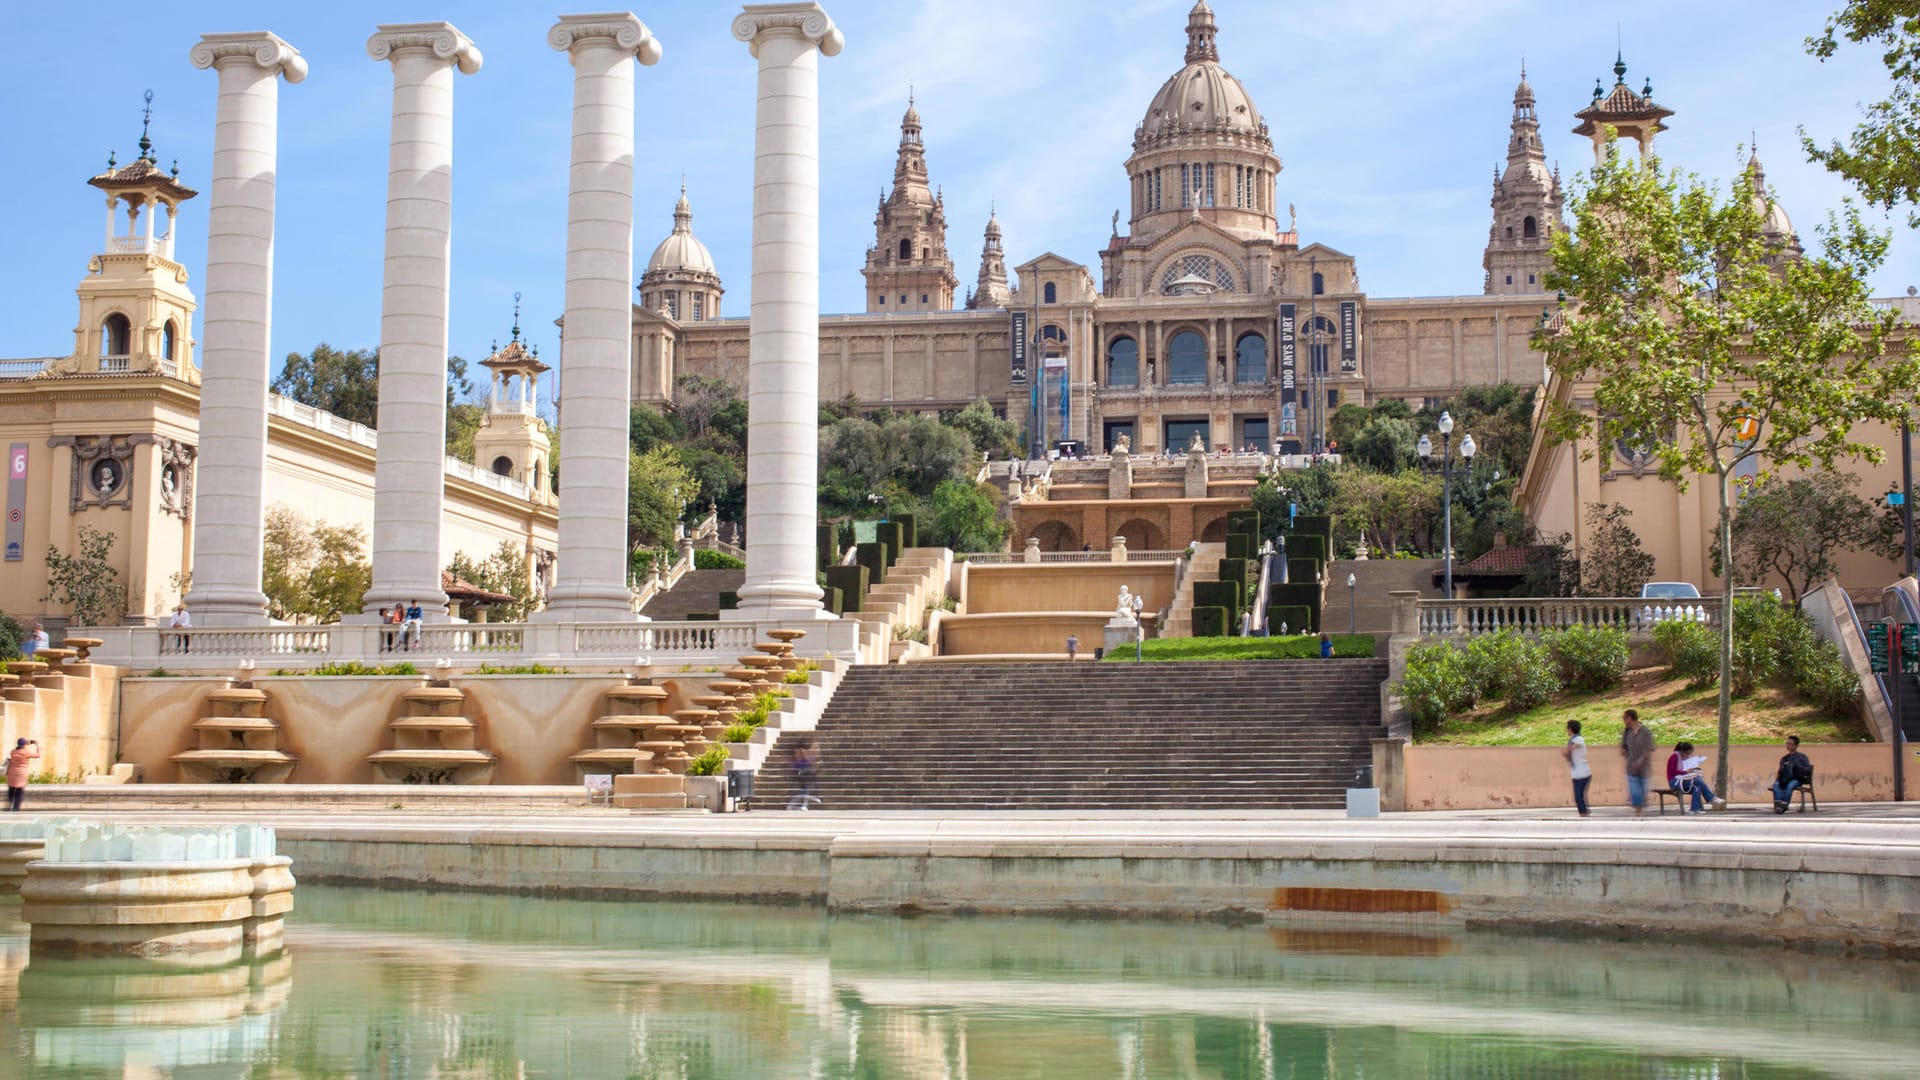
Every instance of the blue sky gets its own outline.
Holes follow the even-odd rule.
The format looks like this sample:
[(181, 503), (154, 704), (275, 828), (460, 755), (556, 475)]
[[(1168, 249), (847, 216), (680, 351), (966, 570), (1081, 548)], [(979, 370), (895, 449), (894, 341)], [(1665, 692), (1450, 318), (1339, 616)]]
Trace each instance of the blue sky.
[[(0, 356), (62, 355), (71, 348), (75, 285), (102, 239), (101, 199), (84, 183), (115, 149), (123, 163), (135, 153), (142, 91), (155, 91), (153, 134), (161, 161), (179, 160), (183, 183), (206, 188), (216, 77), (188, 64), (199, 33), (271, 28), (304, 52), (312, 68), (304, 84), (282, 87), (273, 356), (326, 341), (343, 348), (377, 345), (391, 71), (363, 51), (375, 23), (447, 18), (484, 49), (485, 69), (457, 80), (451, 351), (476, 360), (509, 331), (513, 292), (522, 292), (529, 338), (551, 349), (561, 305), (571, 68), (543, 37), (558, 10), (525, 3), (332, 3), (24, 4), (9, 12), (9, 63), (0, 66), (0, 137), (11, 187), (0, 281), (14, 308)], [(1548, 152), (1569, 179), (1592, 162), (1586, 141), (1568, 132), (1622, 42), (1633, 86), (1651, 76), (1657, 100), (1678, 112), (1660, 143), (1665, 159), (1715, 178), (1731, 176), (1753, 131), (1774, 187), (1805, 239), (1849, 189), (1801, 157), (1794, 130), (1838, 136), (1886, 85), (1875, 55), (1855, 48), (1823, 66), (1800, 46), (1839, 2), (1635, 0), (1599, 5), (1519, 0), (1365, 0), (1356, 4), (1215, 0), (1222, 63), (1244, 82), (1269, 123), (1282, 162), (1278, 202), (1296, 204), (1303, 237), (1358, 255), (1362, 288), (1383, 297), (1480, 292), (1491, 171), (1504, 157), (1513, 86), (1523, 56), (1537, 94)], [(1188, 0), (831, 0), (847, 48), (822, 63), (823, 311), (858, 311), (876, 198), (890, 182), (900, 116), (911, 84), (924, 120), (931, 178), (945, 190), (951, 250), (963, 288), (974, 280), (988, 206), (997, 204), (1012, 264), (1051, 250), (1096, 267), (1113, 209), (1126, 205), (1125, 162), (1134, 128), (1158, 85), (1181, 66)], [(671, 229), (671, 208), (684, 172), (700, 237), (711, 247), (726, 285), (725, 314), (746, 314), (755, 61), (728, 33), (733, 4), (677, 2), (637, 10), (665, 45), (664, 60), (638, 72), (635, 280), (653, 246)], [(1890, 295), (1920, 282), (1920, 243), (1900, 218), (1878, 292)], [(200, 288), (206, 235), (205, 196), (185, 207), (178, 251)]]

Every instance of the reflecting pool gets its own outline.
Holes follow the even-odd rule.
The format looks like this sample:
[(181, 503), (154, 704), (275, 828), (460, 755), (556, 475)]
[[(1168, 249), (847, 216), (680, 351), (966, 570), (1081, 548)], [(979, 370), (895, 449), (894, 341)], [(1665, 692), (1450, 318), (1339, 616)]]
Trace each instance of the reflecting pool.
[(17, 900), (0, 906), (0, 1076), (342, 1077), (947, 1078), (1664, 1077), (1911, 1076), (1920, 1071), (1920, 965), (1757, 951), (1727, 951), (1463, 934), (1377, 933), (1094, 921), (838, 917), (798, 908), (576, 901), (301, 886), (280, 957), (212, 969), (29, 958)]

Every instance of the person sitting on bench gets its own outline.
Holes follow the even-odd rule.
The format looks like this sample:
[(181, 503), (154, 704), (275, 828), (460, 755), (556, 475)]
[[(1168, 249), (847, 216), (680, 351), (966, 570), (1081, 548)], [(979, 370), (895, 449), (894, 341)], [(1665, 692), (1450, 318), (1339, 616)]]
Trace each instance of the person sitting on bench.
[(1725, 807), (1724, 800), (1717, 799), (1702, 775), (1703, 758), (1693, 756), (1694, 746), (1689, 742), (1683, 741), (1676, 744), (1669, 758), (1666, 771), (1670, 789), (1676, 794), (1691, 794), (1691, 807), (1687, 812), (1697, 814), (1704, 812), (1703, 803), (1713, 805), (1716, 809)]
[(1788, 735), (1785, 744), (1786, 752), (1780, 760), (1776, 779), (1771, 788), (1774, 800), (1774, 809), (1777, 814), (1787, 813), (1794, 790), (1798, 788), (1811, 785), (1813, 774), (1812, 766), (1809, 758), (1798, 750), (1799, 740), (1796, 735)]

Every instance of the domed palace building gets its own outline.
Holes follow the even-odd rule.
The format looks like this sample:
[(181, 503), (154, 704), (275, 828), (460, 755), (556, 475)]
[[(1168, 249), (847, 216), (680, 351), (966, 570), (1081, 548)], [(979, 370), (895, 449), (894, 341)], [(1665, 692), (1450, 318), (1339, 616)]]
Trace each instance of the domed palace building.
[[(1283, 164), (1253, 94), (1222, 65), (1215, 14), (1203, 0), (1187, 16), (1183, 62), (1147, 104), (1124, 164), (1131, 206), (1092, 265), (1047, 251), (1018, 264), (1011, 287), (997, 218), (986, 222), (977, 281), (963, 300), (947, 245), (944, 200), (930, 182), (921, 117), (911, 102), (903, 120), (893, 185), (876, 210), (874, 240), (866, 255), (866, 312), (820, 319), (820, 398), (924, 412), (958, 409), (981, 397), (1031, 430), (1035, 447), (1070, 442), (1100, 452), (1127, 434), (1135, 454), (1189, 446), (1196, 433), (1209, 446), (1314, 451), (1327, 414), (1341, 403), (1442, 398), (1470, 385), (1541, 380), (1543, 359), (1528, 344), (1540, 317), (1550, 237), (1562, 227), (1560, 185), (1543, 155), (1532, 91), (1523, 77), (1514, 96), (1507, 165), (1495, 175), (1484, 295), (1391, 300), (1365, 294), (1354, 255), (1301, 239), (1275, 192)], [(634, 399), (664, 403), (680, 374), (720, 377), (744, 389), (748, 346), (746, 319), (720, 317), (720, 274), (694, 234), (684, 194), (671, 233), (649, 260), (634, 313)]]

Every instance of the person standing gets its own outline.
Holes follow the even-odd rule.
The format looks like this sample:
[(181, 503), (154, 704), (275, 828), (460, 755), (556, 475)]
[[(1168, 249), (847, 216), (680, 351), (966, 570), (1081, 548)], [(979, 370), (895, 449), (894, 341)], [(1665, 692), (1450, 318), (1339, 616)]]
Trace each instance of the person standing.
[(1069, 661), (1076, 659), (1079, 640), (1075, 634), (1069, 634), (1066, 640), (1066, 651)]
[(50, 646), (50, 638), (42, 623), (36, 622), (22, 644), (22, 652), (25, 659), (32, 660), (39, 650)]
[(8, 755), (5, 768), (8, 802), (8, 810), (14, 812), (20, 811), (30, 776), (30, 763), (41, 756), (37, 741), (19, 737), (13, 751)]
[[(191, 620), (189, 611), (184, 602), (176, 605), (171, 617), (170, 624), (173, 629), (177, 630), (191, 628)], [(184, 654), (190, 651), (190, 635), (184, 634), (175, 634), (175, 642), (180, 652)]]
[(1636, 816), (1643, 816), (1647, 798), (1647, 783), (1652, 770), (1651, 762), (1655, 749), (1653, 733), (1640, 722), (1637, 710), (1629, 708), (1622, 714), (1625, 725), (1621, 748), (1624, 759), (1629, 800)]
[(1563, 756), (1569, 763), (1575, 806), (1580, 817), (1591, 816), (1586, 796), (1592, 777), (1587, 745), (1581, 733), (1582, 725), (1579, 720), (1569, 720), (1566, 725), (1568, 738), (1563, 750)]
[(1792, 795), (1795, 790), (1812, 782), (1813, 770), (1809, 757), (1798, 750), (1799, 742), (1797, 735), (1788, 735), (1785, 744), (1786, 753), (1781, 757), (1775, 782), (1771, 786), (1776, 814), (1785, 814), (1790, 807)]

